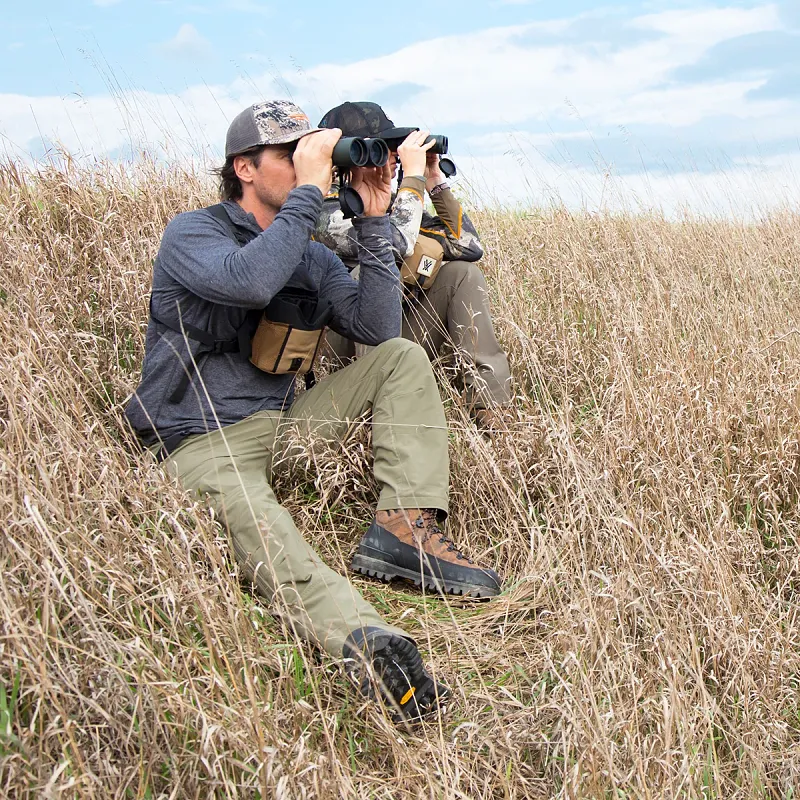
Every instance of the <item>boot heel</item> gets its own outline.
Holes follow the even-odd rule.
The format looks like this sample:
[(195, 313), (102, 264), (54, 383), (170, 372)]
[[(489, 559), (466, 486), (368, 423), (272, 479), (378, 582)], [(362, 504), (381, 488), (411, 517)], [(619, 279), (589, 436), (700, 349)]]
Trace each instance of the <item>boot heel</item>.
[(387, 565), (386, 563), (357, 553), (353, 558), (351, 565), (351, 571), (373, 578), (377, 578), (386, 582), (389, 582), (398, 577), (397, 573), (386, 569)]

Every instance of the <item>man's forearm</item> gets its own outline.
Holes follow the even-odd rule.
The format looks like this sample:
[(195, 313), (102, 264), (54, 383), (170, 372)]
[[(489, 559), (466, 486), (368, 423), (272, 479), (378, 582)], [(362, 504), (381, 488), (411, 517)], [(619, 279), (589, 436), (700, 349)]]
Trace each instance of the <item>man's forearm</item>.
[(359, 263), (360, 267), (357, 312), (357, 324), (367, 336), (374, 343), (401, 335), (402, 313), (399, 271), (396, 266), (391, 239), (393, 229), (387, 217), (357, 219), (354, 225), (359, 246)]
[(315, 227), (322, 203), (322, 194), (317, 186), (305, 185), (293, 190), (270, 226), (251, 242), (238, 250), (231, 258), (240, 258), (244, 264), (242, 271), (248, 290), (259, 296), (258, 300), (266, 305), (291, 277), (307, 248)]
[(221, 222), (207, 214), (195, 213), (179, 216), (168, 225), (159, 255), (162, 266), (171, 277), (203, 299), (216, 303), (251, 308), (264, 307), (289, 279), (306, 250), (322, 204), (322, 197), (318, 187), (304, 186), (292, 191), (287, 201), (270, 226), (245, 246), (240, 247), (230, 237)]

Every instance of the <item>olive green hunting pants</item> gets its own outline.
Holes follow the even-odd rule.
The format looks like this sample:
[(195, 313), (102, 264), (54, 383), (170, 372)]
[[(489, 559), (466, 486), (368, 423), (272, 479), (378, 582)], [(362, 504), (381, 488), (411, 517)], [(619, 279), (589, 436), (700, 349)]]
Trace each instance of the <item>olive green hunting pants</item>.
[[(421, 344), (432, 361), (444, 356), (446, 344), (461, 368), (457, 373), (455, 385), (463, 394), (466, 405), (473, 410), (507, 404), (510, 400), (510, 372), (507, 358), (496, 338), (489, 306), (487, 286), (482, 272), (476, 264), (463, 261), (451, 261), (443, 264), (431, 288), (404, 302), (402, 337)], [(356, 356), (356, 347), (352, 342), (334, 334), (328, 337), (328, 347), (342, 363), (347, 363)]]
[(355, 419), (371, 412), (374, 474), (380, 488), (377, 510), (400, 508), (435, 508), (447, 511), (449, 478), (448, 441), (444, 412), (428, 358), (419, 346), (398, 337), (375, 347), (366, 356), (323, 380), (310, 390), (300, 394), (287, 411), (261, 411), (237, 423), (206, 434), (192, 437), (172, 454), (167, 463), (186, 488), (205, 495), (227, 525), (243, 575), (301, 637), (318, 644), (333, 656), (341, 657), (345, 638), (356, 629), (374, 625), (407, 636), (402, 630), (390, 626), (347, 580), (326, 565), (301, 535), (288, 512), (278, 502), (269, 484), (272, 476), (291, 455), (293, 433), (299, 430), (327, 440), (343, 440)]

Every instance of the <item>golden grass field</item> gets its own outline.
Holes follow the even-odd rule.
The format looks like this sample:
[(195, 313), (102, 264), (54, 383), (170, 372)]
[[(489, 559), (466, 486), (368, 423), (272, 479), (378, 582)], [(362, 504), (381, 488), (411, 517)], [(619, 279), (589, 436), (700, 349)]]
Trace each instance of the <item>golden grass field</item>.
[[(79, 165), (68, 160), (35, 170), (6, 161), (0, 164), (0, 494), (3, 518), (0, 579), (0, 796), (55, 798), (792, 798), (800, 795), (800, 573), (798, 566), (800, 435), (800, 214), (785, 212), (751, 223), (625, 214), (476, 212), (499, 335), (511, 359), (517, 397), (506, 418), (510, 432), (489, 443), (478, 437), (443, 375), (441, 385), (452, 430), (452, 535), (465, 549), (500, 568), (507, 591), (491, 603), (464, 605), (366, 581), (355, 581), (373, 603), (416, 635), (427, 661), (453, 686), (456, 701), (445, 716), (404, 733), (355, 694), (337, 664), (294, 641), (238, 579), (225, 533), (200, 501), (189, 497), (133, 445), (121, 422), (121, 407), (139, 379), (151, 266), (164, 225), (175, 213), (216, 200), (208, 177), (150, 163)], [(275, 487), (303, 531), (330, 563), (342, 570), (372, 514), (375, 495), (365, 434), (344, 449), (306, 450)]]

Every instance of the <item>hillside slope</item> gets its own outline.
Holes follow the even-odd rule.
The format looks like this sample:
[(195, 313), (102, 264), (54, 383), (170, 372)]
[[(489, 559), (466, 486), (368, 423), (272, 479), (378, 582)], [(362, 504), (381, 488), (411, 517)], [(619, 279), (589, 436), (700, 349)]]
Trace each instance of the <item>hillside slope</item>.
[[(181, 210), (214, 202), (213, 190), (203, 177), (142, 162), (128, 167), (65, 165), (35, 172), (11, 163), (0, 164), (0, 503), (0, 796), (68, 798), (245, 797), (482, 798), (790, 798), (800, 783), (798, 496), (800, 457), (800, 216), (779, 214), (758, 224), (548, 212), (476, 214), (500, 337), (511, 358), (517, 400), (505, 417), (510, 431), (489, 444), (477, 437), (443, 373), (441, 387), (452, 426), (453, 538), (500, 567), (507, 592), (491, 604), (463, 605), (358, 580), (369, 599), (416, 634), (427, 659), (454, 687), (456, 702), (446, 717), (402, 733), (353, 693), (336, 665), (295, 642), (239, 582), (225, 534), (201, 502), (188, 497), (132, 445), (121, 422), (120, 408), (139, 377), (152, 260), (166, 221)], [(328, 562), (342, 570), (371, 515), (376, 490), (369, 473), (368, 436), (362, 431), (344, 451), (298, 448), (298, 458), (282, 472), (275, 490)]]

